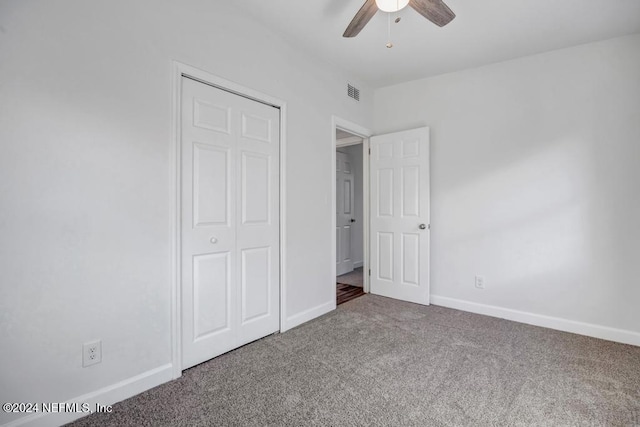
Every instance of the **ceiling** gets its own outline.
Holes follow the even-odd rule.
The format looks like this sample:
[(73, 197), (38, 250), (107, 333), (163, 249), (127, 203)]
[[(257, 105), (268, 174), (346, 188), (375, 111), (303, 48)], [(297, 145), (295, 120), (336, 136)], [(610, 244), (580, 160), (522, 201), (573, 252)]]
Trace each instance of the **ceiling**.
[(281, 35), (290, 42), (341, 68), (375, 88), (507, 60), (543, 52), (640, 32), (640, 0), (444, 0), (457, 15), (451, 23), (441, 29), (408, 7), (398, 13), (403, 18), (399, 24), (391, 23), (391, 41), (395, 44), (392, 49), (386, 49), (388, 14), (379, 11), (357, 37), (350, 39), (343, 38), (342, 33), (365, 0), (321, 0), (305, 1), (283, 0), (243, 0), (231, 2), (236, 7)]

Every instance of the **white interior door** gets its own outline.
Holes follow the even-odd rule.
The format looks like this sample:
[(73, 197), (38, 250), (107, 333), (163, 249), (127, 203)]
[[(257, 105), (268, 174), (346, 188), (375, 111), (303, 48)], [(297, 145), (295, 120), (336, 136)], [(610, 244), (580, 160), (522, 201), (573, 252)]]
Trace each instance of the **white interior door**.
[(181, 156), (181, 252), (182, 342), (183, 370), (279, 330), (279, 110), (275, 108), (184, 77), (182, 81)]
[(337, 245), (336, 258), (336, 274), (341, 275), (353, 271), (354, 267), (352, 244), (352, 225), (355, 220), (354, 205), (354, 175), (350, 156), (346, 153), (336, 152), (336, 216), (336, 239)]
[(378, 136), (370, 138), (371, 149), (370, 170), (371, 199), (370, 240), (371, 253), (370, 262), (371, 267), (370, 288), (372, 293), (402, 300), (423, 304), (429, 304), (429, 134), (428, 127)]

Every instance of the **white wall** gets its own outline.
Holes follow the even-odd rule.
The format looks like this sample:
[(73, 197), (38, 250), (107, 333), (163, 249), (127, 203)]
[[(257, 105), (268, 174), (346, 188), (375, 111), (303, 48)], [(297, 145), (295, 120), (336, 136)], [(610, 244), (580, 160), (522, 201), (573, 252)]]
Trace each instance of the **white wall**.
[[(180, 61), (288, 102), (287, 153), (287, 229), (286, 312), (291, 325), (322, 313), (335, 304), (334, 279), (331, 275), (331, 118), (333, 114), (369, 127), (371, 98), (367, 87), (337, 70), (335, 66), (316, 61), (305, 52), (294, 49), (271, 31), (247, 18), (227, 2), (154, 0), (91, 2), (79, 0), (39, 1), (5, 0), (0, 3), (0, 335), (0, 402), (64, 402), (121, 382), (134, 381), (129, 391), (150, 386), (170, 376), (171, 348), (170, 324), (172, 195), (171, 60)], [(94, 338), (103, 340), (103, 363), (85, 369), (81, 368), (81, 344)], [(347, 80), (360, 85), (363, 100), (359, 105), (346, 97)], [(0, 425), (17, 417), (0, 413)], [(98, 397), (121, 396), (116, 392)]]
[[(434, 301), (482, 311), (486, 305), (591, 324), (574, 326), (603, 336), (616, 336), (600, 326), (624, 330), (620, 339), (640, 345), (640, 285), (640, 196), (640, 35), (634, 35), (379, 89), (374, 95), (374, 127), (377, 134), (426, 125), (431, 127), (432, 239), (431, 279)], [(474, 289), (474, 275), (485, 275), (486, 290)], [(562, 326), (562, 322), (550, 319), (548, 325)], [(509, 314), (507, 310), (490, 310), (486, 312)], [(545, 318), (533, 316), (532, 321), (539, 322)]]

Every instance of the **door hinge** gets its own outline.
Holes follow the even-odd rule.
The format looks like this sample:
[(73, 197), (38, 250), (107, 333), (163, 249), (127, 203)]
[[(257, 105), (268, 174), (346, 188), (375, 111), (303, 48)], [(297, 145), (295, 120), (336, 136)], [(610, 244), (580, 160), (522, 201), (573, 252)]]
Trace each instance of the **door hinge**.
[(371, 276), (371, 269), (368, 270), (368, 275)]
[(371, 148), (368, 149), (368, 154), (371, 155)]

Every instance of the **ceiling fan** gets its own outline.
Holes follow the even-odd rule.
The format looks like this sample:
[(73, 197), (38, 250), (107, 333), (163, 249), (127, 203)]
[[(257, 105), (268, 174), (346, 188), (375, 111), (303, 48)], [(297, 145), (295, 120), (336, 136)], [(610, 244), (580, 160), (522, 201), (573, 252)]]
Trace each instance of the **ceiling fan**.
[(355, 37), (364, 27), (378, 10), (391, 13), (399, 11), (408, 5), (433, 23), (441, 27), (449, 23), (456, 16), (442, 0), (367, 0), (356, 14), (344, 33), (342, 37)]

